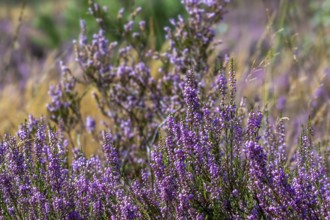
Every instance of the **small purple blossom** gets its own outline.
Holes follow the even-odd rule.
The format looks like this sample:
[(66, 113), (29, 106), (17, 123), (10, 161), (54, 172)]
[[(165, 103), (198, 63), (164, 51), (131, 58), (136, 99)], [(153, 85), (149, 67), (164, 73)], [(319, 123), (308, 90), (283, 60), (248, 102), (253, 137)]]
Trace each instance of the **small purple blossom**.
[(96, 123), (94, 119), (90, 116), (89, 115), (86, 119), (86, 128), (89, 133), (91, 133), (95, 130), (96, 126)]

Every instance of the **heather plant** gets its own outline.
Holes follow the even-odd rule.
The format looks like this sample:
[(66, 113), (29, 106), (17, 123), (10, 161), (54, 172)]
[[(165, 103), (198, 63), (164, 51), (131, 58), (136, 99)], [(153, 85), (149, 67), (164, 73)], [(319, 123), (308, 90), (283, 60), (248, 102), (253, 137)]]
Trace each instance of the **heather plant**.
[[(96, 102), (101, 113), (109, 119), (103, 123), (113, 132), (115, 145), (124, 148), (120, 152), (125, 163), (133, 163), (136, 168), (147, 159), (147, 152), (157, 137), (159, 126), (172, 114), (182, 109), (184, 101), (183, 96), (185, 88), (185, 78), (189, 67), (198, 70), (194, 76), (200, 82), (197, 86), (201, 88), (205, 87), (206, 76), (209, 70), (208, 59), (215, 34), (212, 26), (220, 20), (224, 12), (224, 7), (217, 7), (224, 2), (210, 2), (186, 1), (184, 5), (190, 17), (187, 21), (180, 16), (176, 20), (171, 18), (172, 28), (166, 26), (165, 30), (169, 45), (165, 52), (157, 51), (148, 48), (147, 37), (145, 33), (145, 21), (135, 22), (141, 10), (140, 6), (132, 11), (128, 21), (123, 15), (124, 9), (119, 10), (117, 17), (119, 23), (124, 24), (121, 30), (123, 41), (118, 45), (117, 41), (111, 42), (106, 37), (106, 30), (102, 29), (89, 40), (86, 35), (87, 29), (85, 21), (80, 20), (81, 32), (78, 40), (74, 41), (77, 61), (81, 67), (82, 71), (75, 74), (62, 64), (61, 69), (63, 73), (63, 82), (50, 90), (52, 101), (48, 106), (51, 119), (66, 131), (69, 137), (76, 125), (84, 128), (80, 112), (79, 103), (85, 94), (76, 94), (74, 90), (74, 83), (82, 84), (87, 90), (94, 87), (98, 91), (93, 94)], [(89, 10), (99, 23), (102, 24), (103, 8), (94, 2)], [(153, 74), (148, 64), (153, 59), (159, 60), (160, 64), (159, 68)], [(134, 31), (137, 25), (138, 30)]]
[[(56, 85), (51, 86), (49, 92), (51, 99), (47, 107), (51, 122), (45, 118), (37, 119), (31, 116), (20, 127), (16, 135), (4, 135), (0, 142), (0, 217), (7, 219), (194, 219), (330, 219), (330, 189), (327, 166), (327, 145), (316, 144), (313, 140), (314, 132), (310, 123), (302, 129), (298, 149), (286, 144), (285, 118), (275, 119), (268, 113), (268, 109), (256, 105), (248, 106), (237, 98), (236, 68), (233, 60), (217, 60), (216, 65), (210, 65), (215, 40), (214, 25), (221, 20), (227, 1), (208, 1), (188, 0), (182, 2), (189, 15), (187, 19), (180, 16), (170, 21), (173, 26), (165, 29), (169, 46), (162, 51), (149, 49), (143, 21), (134, 22), (142, 8), (133, 9), (129, 20), (125, 20), (120, 9), (117, 17), (123, 23), (121, 43), (113, 42), (106, 37), (106, 30), (100, 30), (90, 40), (86, 35), (87, 27), (83, 19), (80, 24), (82, 30), (78, 40), (74, 41), (76, 53), (76, 61), (82, 68), (75, 72), (61, 62), (62, 81)], [(91, 90), (95, 91), (93, 96), (100, 112), (105, 118), (103, 131), (99, 133), (95, 128), (101, 123), (91, 114), (85, 119), (82, 115), (82, 101)], [(79, 134), (89, 133), (100, 148), (100, 152), (91, 156), (85, 154), (83, 144), (71, 136), (75, 132)], [(94, 3), (90, 11), (97, 14), (103, 8)], [(150, 65), (154, 59), (160, 62), (155, 71)], [(94, 14), (101, 24), (100, 17)]]
[(30, 219), (42, 218), (71, 219), (106, 218), (121, 219), (217, 219), (221, 218), (238, 219), (281, 219), (285, 218), (300, 219), (327, 219), (329, 215), (329, 181), (323, 160), (318, 153), (312, 140), (312, 132), (310, 126), (305, 129), (301, 136), (299, 149), (291, 159), (287, 158), (284, 121), (273, 124), (268, 117), (264, 120), (263, 112), (256, 110), (245, 113), (245, 106), (235, 107), (235, 89), (234, 72), (230, 72), (229, 81), (224, 71), (220, 72), (214, 86), (218, 104), (202, 102), (191, 71), (186, 81), (184, 92), (184, 110), (177, 116), (172, 115), (166, 122), (164, 138), (152, 146), (150, 160), (138, 175), (134, 177), (122, 171), (121, 149), (116, 146), (111, 132), (103, 132), (101, 136), (102, 154), (87, 158), (79, 148), (75, 148), (70, 163), (68, 143), (61, 132), (57, 132), (42, 119), (38, 121), (32, 117), (20, 127), (16, 137), (4, 136), (1, 143), (0, 172), (1, 216), (7, 218), (13, 216)]

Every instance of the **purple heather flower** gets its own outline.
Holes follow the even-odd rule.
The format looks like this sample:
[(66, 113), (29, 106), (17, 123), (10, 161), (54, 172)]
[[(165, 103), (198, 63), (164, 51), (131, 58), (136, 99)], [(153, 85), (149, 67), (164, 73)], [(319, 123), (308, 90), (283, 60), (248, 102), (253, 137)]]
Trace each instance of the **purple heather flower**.
[(138, 219), (140, 215), (139, 216), (138, 207), (134, 205), (131, 203), (132, 199), (127, 196), (125, 196), (122, 199), (120, 203), (120, 210), (121, 214), (120, 218), (125, 220)]
[(139, 24), (140, 29), (143, 31), (145, 30), (145, 23), (146, 25), (145, 21), (140, 21)]
[(197, 90), (198, 89), (194, 88), (194, 83), (195, 83), (192, 77), (192, 73), (190, 71), (190, 76), (188, 75), (189, 78), (186, 83), (184, 90), (184, 94), (185, 100), (187, 107), (187, 120), (190, 121), (198, 122), (200, 121), (202, 116), (200, 110), (200, 105)]
[(247, 154), (247, 157), (249, 161), (250, 168), (249, 170), (250, 176), (254, 177), (257, 179), (254, 181), (261, 181), (260, 184), (261, 184), (266, 181), (269, 181), (268, 177), (267, 168), (267, 158), (263, 151), (262, 147), (254, 142), (252, 141), (247, 141), (245, 145), (245, 150)]
[(222, 70), (220, 70), (221, 72), (219, 76), (217, 76), (215, 83), (216, 81), (216, 88), (219, 89), (221, 96), (222, 94), (222, 99), (224, 100), (226, 96), (228, 88), (227, 85), (227, 79), (225, 75), (225, 72)]
[(83, 219), (79, 214), (77, 211), (73, 211), (69, 213), (66, 219), (69, 220), (82, 220)]
[(132, 21), (130, 21), (125, 25), (124, 26), (124, 30), (127, 32), (133, 31), (132, 30), (134, 23), (134, 21), (130, 20)]
[(311, 103), (311, 106), (317, 109), (320, 105), (321, 104), (327, 101), (327, 100), (330, 96), (330, 93), (327, 92), (327, 87), (326, 89), (325, 85), (322, 85), (316, 89), (313, 95), (313, 99)]
[(61, 72), (63, 75), (66, 74), (67, 71), (69, 71), (69, 68), (62, 62), (64, 61), (60, 61), (59, 63)]
[(86, 35), (86, 23), (85, 21), (81, 19), (80, 22), (81, 33), (79, 37), (79, 42), (80, 46), (84, 46), (87, 45), (88, 41), (88, 39)]
[(257, 142), (260, 138), (258, 135), (258, 132), (261, 126), (263, 116), (261, 112), (258, 112), (256, 113), (253, 112), (249, 114), (248, 123), (248, 127), (250, 138), (254, 139), (254, 137)]
[(124, 15), (125, 10), (126, 9), (122, 8), (118, 11), (118, 16), (117, 14), (118, 19), (122, 19), (123, 17), (123, 13)]
[(169, 176), (165, 176), (165, 177), (162, 181), (160, 185), (161, 185), (161, 191), (160, 195), (162, 199), (165, 203), (169, 203), (173, 201), (175, 198), (176, 194), (176, 190), (177, 186), (175, 178), (173, 176), (167, 175)]
[(286, 103), (286, 98), (283, 96), (282, 96), (278, 98), (276, 106), (277, 110), (279, 110), (281, 112), (285, 109)]
[(89, 133), (91, 133), (95, 130), (96, 126), (96, 123), (94, 119), (90, 116), (89, 115), (86, 119), (86, 128)]

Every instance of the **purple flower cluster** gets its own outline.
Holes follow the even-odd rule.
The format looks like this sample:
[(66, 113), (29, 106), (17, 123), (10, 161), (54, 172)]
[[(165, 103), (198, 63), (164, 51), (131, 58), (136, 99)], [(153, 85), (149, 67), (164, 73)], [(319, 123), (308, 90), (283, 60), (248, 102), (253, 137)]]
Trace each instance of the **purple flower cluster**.
[[(213, 25), (221, 19), (226, 1), (215, 0), (211, 1), (183, 0), (189, 16), (187, 20), (180, 16), (171, 22), (175, 29), (166, 28), (169, 47), (165, 52), (149, 50), (145, 41), (143, 20), (138, 23), (134, 20), (123, 21), (123, 41), (119, 44), (107, 40), (105, 30), (100, 30), (89, 43), (85, 22), (81, 22), (82, 31), (79, 42), (75, 44), (77, 59), (83, 70), (80, 74), (74, 74), (62, 64), (63, 80), (49, 91), (52, 99), (48, 107), (50, 117), (60, 128), (58, 132), (44, 119), (37, 120), (32, 117), (18, 129), (17, 136), (3, 136), (0, 142), (0, 218), (37, 219), (256, 219), (330, 219), (330, 181), (327, 175), (327, 161), (313, 142), (313, 132), (310, 125), (302, 132), (299, 146), (289, 157), (284, 120), (273, 123), (266, 111), (249, 110), (244, 104), (236, 105), (236, 82), (233, 62), (219, 62), (219, 67), (213, 68), (208, 65), (209, 51), (214, 39)], [(82, 97), (75, 91), (77, 82), (86, 87), (93, 86), (98, 90), (94, 96), (100, 111), (108, 120), (106, 129), (99, 134), (96, 130), (97, 124), (91, 115), (82, 120), (80, 101)], [(69, 135), (79, 125), (95, 135), (102, 152), (88, 158)], [(101, 7), (94, 3), (89, 10), (102, 25)], [(153, 76), (149, 62), (151, 58), (161, 62), (161, 68)], [(139, 8), (131, 13), (132, 18), (138, 17)], [(123, 19), (124, 10), (119, 10), (118, 19)]]
[(47, 109), (49, 113), (51, 120), (58, 124), (61, 129), (69, 133), (78, 123), (82, 121), (80, 110), (80, 98), (78, 94), (74, 89), (76, 84), (76, 80), (71, 76), (71, 72), (61, 61), (60, 63), (61, 71), (63, 79), (60, 84), (50, 86), (49, 93), (51, 98), (51, 102), (47, 105)]

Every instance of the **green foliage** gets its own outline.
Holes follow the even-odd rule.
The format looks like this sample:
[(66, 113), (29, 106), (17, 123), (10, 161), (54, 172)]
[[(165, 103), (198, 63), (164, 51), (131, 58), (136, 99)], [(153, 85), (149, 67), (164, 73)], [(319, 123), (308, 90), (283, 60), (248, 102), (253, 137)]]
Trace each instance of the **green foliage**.
[[(68, 0), (65, 11), (61, 12), (61, 17), (55, 16), (53, 10), (54, 5), (43, 3), (39, 6), (37, 15), (34, 20), (35, 27), (43, 31), (46, 36), (46, 39), (35, 39), (41, 44), (53, 48), (57, 47), (65, 42), (70, 40), (78, 35), (80, 31), (79, 24), (79, 19), (84, 19), (88, 28), (88, 35), (90, 36), (100, 28), (100, 25), (96, 22), (94, 17), (86, 12), (86, 8), (88, 8), (89, 2), (88, 0)], [(136, 0), (138, 1), (126, 0), (122, 1), (116, 0), (111, 1), (101, 0), (97, 0), (98, 4), (108, 7), (108, 13), (106, 13), (106, 24), (107, 31), (111, 40), (120, 40), (121, 36), (118, 32), (118, 29), (121, 25), (116, 22), (117, 18), (115, 16), (121, 8), (125, 8), (126, 12), (137, 6), (141, 6), (143, 9), (141, 19), (146, 21), (147, 34), (155, 39), (155, 47), (160, 48), (165, 41), (163, 28), (169, 24), (169, 19), (178, 15), (184, 13), (184, 9), (180, 2), (175, 0)], [(129, 13), (124, 13), (126, 19)]]
[(330, 25), (330, 1), (328, 0), (323, 0), (322, 2), (318, 1), (313, 1), (310, 3), (310, 7), (312, 11), (313, 9), (314, 15), (311, 19), (312, 24), (316, 26), (329, 27)]

